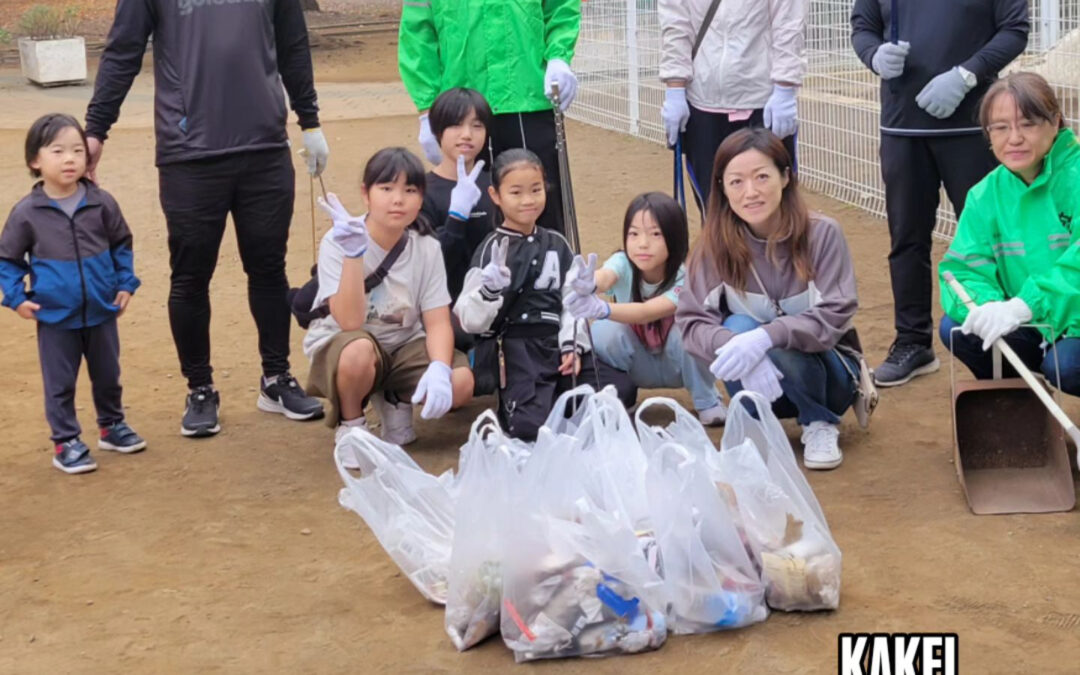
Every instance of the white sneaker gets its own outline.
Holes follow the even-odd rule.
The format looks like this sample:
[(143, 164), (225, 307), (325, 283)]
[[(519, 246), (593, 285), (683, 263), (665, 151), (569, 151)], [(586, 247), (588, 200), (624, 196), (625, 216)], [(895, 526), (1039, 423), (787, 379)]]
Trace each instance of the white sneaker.
[(370, 399), (380, 420), (381, 438), (385, 441), (402, 447), (415, 441), (417, 437), (413, 428), (413, 406), (407, 402), (402, 402), (395, 405), (388, 402), (382, 394), (377, 393)]
[[(335, 429), (335, 447), (340, 443), (341, 439), (353, 429), (362, 429), (370, 433), (370, 429), (367, 424), (365, 419), (361, 417), (358, 423), (347, 425), (339, 423)], [(354, 455), (350, 454), (342, 458), (342, 466), (347, 469), (359, 469), (360, 466)]]
[(727, 409), (723, 402), (718, 402), (717, 404), (704, 410), (696, 411), (700, 422), (705, 426), (721, 426), (726, 422)]
[(804, 465), (809, 469), (823, 470), (834, 469), (842, 463), (842, 453), (838, 445), (839, 430), (837, 426), (820, 421), (816, 421), (805, 427), (804, 425), (801, 440), (804, 446)]

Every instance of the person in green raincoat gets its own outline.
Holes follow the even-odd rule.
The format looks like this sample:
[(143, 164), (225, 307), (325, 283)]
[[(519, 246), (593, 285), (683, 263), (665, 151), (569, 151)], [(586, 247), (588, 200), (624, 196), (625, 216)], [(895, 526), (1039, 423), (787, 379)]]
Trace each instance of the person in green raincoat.
[[(1065, 127), (1060, 105), (1049, 83), (1036, 73), (1018, 72), (996, 82), (985, 94), (979, 113), (980, 122), (1001, 165), (971, 189), (953, 241), (939, 267), (944, 314), (939, 333), (944, 343), (980, 380), (992, 378), (991, 345), (1002, 336), (1030, 368), (1041, 370), (1051, 384), (1070, 394), (1080, 395), (1080, 146), (1073, 131)], [(969, 311), (944, 280), (945, 272), (951, 272), (978, 306)], [(1006, 374), (1013, 374), (1005, 363)]]
[(489, 168), (499, 153), (510, 148), (528, 148), (541, 158), (549, 188), (547, 203), (538, 223), (565, 234), (552, 105), (548, 97), (553, 83), (558, 85), (562, 111), (569, 107), (577, 91), (577, 79), (570, 67), (580, 28), (581, 0), (404, 0), (399, 32), (399, 73), (420, 115), (419, 141), (428, 160), (437, 165), (441, 158), (439, 143), (432, 134), (426, 113), (439, 93), (456, 86), (481, 91), (495, 115), (489, 130)]

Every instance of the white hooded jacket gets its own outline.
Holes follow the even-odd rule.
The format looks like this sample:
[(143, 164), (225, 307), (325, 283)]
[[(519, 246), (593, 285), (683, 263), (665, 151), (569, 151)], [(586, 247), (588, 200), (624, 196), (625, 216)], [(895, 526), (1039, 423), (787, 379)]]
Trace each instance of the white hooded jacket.
[(774, 83), (780, 82), (801, 85), (806, 68), (805, 48), (808, 0), (722, 0), (695, 58), (691, 59), (692, 48), (712, 0), (659, 0), (658, 5), (661, 34), (660, 80), (685, 79), (687, 83), (687, 101), (696, 108), (710, 110), (730, 109), (747, 110), (763, 108), (768, 100)]

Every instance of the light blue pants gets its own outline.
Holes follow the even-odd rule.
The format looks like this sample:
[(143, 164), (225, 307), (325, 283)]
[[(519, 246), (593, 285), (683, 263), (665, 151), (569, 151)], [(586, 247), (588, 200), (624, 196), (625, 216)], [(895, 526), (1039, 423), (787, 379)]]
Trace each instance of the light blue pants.
[(691, 395), (695, 410), (706, 410), (718, 404), (720, 400), (713, 377), (706, 364), (701, 363), (683, 349), (681, 334), (675, 327), (669, 332), (662, 354), (651, 354), (634, 333), (629, 325), (610, 320), (600, 320), (593, 323), (591, 329), (595, 354), (603, 363), (629, 373), (635, 385), (642, 388), (676, 388), (685, 387)]

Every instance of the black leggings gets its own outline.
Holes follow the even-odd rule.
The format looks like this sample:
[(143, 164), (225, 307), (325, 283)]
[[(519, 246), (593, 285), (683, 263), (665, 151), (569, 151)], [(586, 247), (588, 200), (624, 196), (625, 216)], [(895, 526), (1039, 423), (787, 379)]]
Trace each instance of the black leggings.
[(263, 373), (269, 377), (289, 370), (290, 310), (287, 301), (288, 286), (285, 265), (288, 232), (293, 210), (295, 173), (288, 148), (242, 152), (209, 159), (162, 165), (159, 170), (160, 197), (167, 223), (171, 273), (171, 283), (168, 304), (170, 323), (182, 370), (191, 388), (212, 383), (209, 328), (211, 312), (208, 288), (215, 269), (228, 213), (233, 216), (241, 261), (248, 280), (248, 304), (256, 323)]

